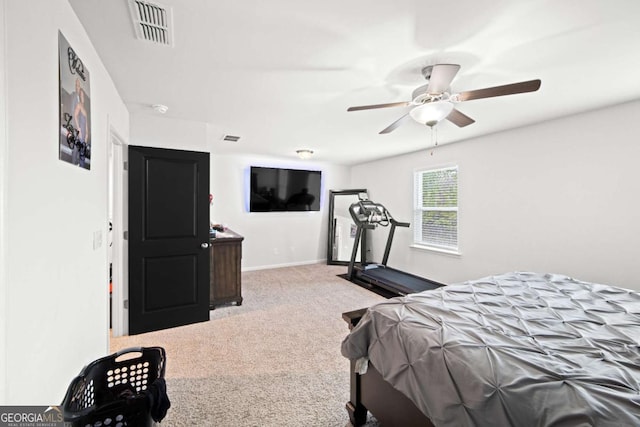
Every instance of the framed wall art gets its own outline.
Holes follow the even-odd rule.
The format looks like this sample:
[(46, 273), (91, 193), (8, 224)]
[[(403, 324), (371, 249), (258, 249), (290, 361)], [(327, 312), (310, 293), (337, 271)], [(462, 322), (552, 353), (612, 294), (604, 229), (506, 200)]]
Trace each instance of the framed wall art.
[(63, 35), (59, 32), (59, 138), (59, 159), (90, 171), (91, 163), (91, 131), (90, 84), (89, 71), (73, 49)]

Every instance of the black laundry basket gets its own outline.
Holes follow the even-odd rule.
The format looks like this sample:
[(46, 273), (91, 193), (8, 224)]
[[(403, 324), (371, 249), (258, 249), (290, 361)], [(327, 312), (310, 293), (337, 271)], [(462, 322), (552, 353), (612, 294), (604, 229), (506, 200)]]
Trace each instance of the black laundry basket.
[(124, 427), (139, 426), (143, 427), (155, 425), (149, 409), (149, 390), (157, 385), (157, 380), (164, 382), (166, 355), (163, 347), (138, 347), (125, 349), (94, 361), (84, 367), (80, 373), (71, 383), (68, 388), (62, 404), (64, 420), (74, 427)]

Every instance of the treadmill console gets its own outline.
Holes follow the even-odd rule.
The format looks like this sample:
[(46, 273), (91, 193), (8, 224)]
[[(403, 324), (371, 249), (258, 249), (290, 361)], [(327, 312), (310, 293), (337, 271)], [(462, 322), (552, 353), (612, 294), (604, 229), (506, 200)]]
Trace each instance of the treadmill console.
[(356, 223), (388, 225), (391, 218), (391, 216), (383, 205), (367, 200), (360, 200), (359, 202), (352, 204), (349, 208), (351, 215)]

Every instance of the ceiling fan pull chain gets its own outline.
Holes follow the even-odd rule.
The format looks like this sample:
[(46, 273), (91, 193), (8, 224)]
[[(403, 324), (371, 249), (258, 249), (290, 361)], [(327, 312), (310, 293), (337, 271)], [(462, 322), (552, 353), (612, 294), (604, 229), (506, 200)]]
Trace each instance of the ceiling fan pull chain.
[[(434, 141), (433, 131), (434, 133), (433, 126), (430, 127), (431, 144), (432, 146), (434, 145), (433, 141)], [(432, 148), (430, 152), (430, 155), (433, 156), (434, 152), (433, 148)]]

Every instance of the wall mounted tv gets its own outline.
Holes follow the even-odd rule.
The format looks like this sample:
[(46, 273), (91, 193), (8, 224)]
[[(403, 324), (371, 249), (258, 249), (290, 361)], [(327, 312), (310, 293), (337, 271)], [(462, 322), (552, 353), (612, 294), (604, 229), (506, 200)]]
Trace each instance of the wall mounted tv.
[(320, 211), (321, 183), (321, 171), (304, 170), (251, 166), (250, 171), (250, 195), (249, 200), (250, 212), (295, 211)]

